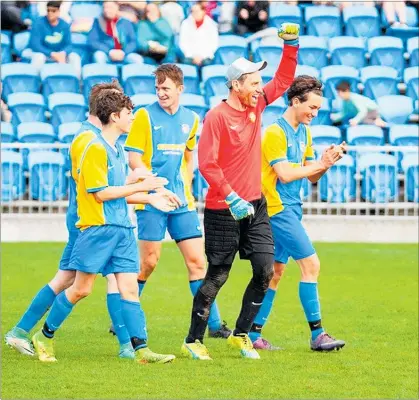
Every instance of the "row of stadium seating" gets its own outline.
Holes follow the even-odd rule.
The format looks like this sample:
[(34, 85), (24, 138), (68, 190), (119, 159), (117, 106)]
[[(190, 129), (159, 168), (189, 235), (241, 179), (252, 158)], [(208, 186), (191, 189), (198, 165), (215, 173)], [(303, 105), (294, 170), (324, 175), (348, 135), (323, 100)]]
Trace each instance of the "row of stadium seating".
[[(44, 201), (56, 201), (62, 199), (66, 196), (68, 185), (68, 178), (65, 167), (65, 157), (59, 152), (34, 151), (29, 154), (28, 163), (30, 178), (29, 182), (30, 188), (26, 188), (26, 179), (24, 173), (24, 161), (21, 153), (9, 151), (1, 151), (2, 188), (1, 201), (6, 202), (23, 198), (27, 190), (30, 199)], [(397, 200), (399, 194), (398, 160), (394, 155), (376, 153), (378, 154), (363, 154), (359, 160), (359, 169), (361, 173), (361, 198), (367, 201), (375, 203), (384, 203)], [(357, 189), (355, 162), (351, 156), (347, 155), (338, 163), (330, 169), (326, 175), (322, 177), (318, 184), (319, 197), (321, 201), (328, 201), (334, 203), (350, 202), (355, 198)], [(419, 167), (417, 163), (417, 154), (408, 154), (402, 162), (402, 168), (404, 172), (404, 196), (406, 201), (419, 201), (418, 190)], [(201, 200), (205, 187), (200, 179), (194, 179), (194, 195)], [(308, 198), (311, 193), (311, 186), (305, 181), (302, 192), (303, 198)]]
[[(368, 62), (372, 65), (382, 65), (394, 67), (400, 72), (408, 65), (413, 66), (418, 66), (418, 37), (409, 38), (404, 44), (400, 38), (388, 36), (379, 36), (371, 37), (367, 40), (360, 37), (342, 36), (336, 35), (330, 38), (313, 36), (309, 36), (300, 36), (299, 64), (313, 66), (317, 68), (321, 68), (329, 64), (336, 65), (346, 65), (358, 68), (366, 66)], [(245, 38), (235, 35), (222, 35), (219, 39), (219, 46), (214, 59), (214, 63), (228, 65), (240, 56), (249, 57), (249, 49), (255, 60), (265, 59), (270, 64), (276, 65), (282, 53), (282, 43), (276, 38), (269, 38), (251, 42), (250, 48)], [(23, 32), (14, 35), (12, 43), (6, 34), (2, 33), (1, 38), (3, 63), (11, 63), (13, 53), (21, 59), (22, 51), (28, 47), (30, 32)], [(83, 65), (91, 62), (92, 54), (85, 35), (77, 33), (72, 33), (73, 51), (77, 52), (81, 57)], [(30, 61), (23, 58), (22, 61)]]

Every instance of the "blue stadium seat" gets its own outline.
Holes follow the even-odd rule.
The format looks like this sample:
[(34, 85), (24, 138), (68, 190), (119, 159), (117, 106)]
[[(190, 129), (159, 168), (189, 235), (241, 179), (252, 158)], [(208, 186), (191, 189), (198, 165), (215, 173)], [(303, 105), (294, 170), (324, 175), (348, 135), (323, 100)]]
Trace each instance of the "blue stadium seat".
[(389, 141), (391, 145), (398, 146), (411, 146), (413, 150), (405, 151), (400, 151), (394, 153), (398, 155), (399, 167), (401, 167), (401, 161), (409, 154), (413, 152), (417, 155), (419, 144), (418, 126), (416, 125), (400, 124), (402, 125), (394, 125), (390, 127), (389, 134)]
[(416, 153), (414, 154), (410, 154), (405, 156), (402, 162), (402, 168), (405, 175), (405, 199), (408, 201), (419, 202), (419, 175), (418, 154)]
[(184, 77), (184, 93), (201, 94), (200, 91), (200, 82), (198, 74), (198, 70), (196, 66), (187, 64), (176, 64), (178, 67), (182, 69)]
[(277, 61), (275, 65), (276, 66), (269, 66), (269, 65), (264, 69), (261, 71), (260, 71), (262, 79), (262, 84), (265, 85), (271, 80), (275, 74), (277, 68), (278, 60)]
[(156, 95), (154, 94), (148, 94), (142, 93), (144, 94), (137, 94), (133, 96), (131, 96), (131, 99), (134, 105), (134, 113), (140, 108), (141, 108), (154, 103), (157, 101)]
[(227, 98), (227, 96), (211, 96), (209, 100), (209, 108), (211, 109), (215, 107), (216, 106), (221, 103), (221, 101)]
[(208, 99), (213, 96), (218, 95), (228, 95), (228, 89), (226, 86), (226, 73), (229, 66), (223, 65), (210, 65), (202, 68), (202, 81), (204, 85), (204, 89), (206, 98)]
[(64, 123), (59, 126), (58, 129), (58, 140), (62, 143), (71, 143), (75, 135), (81, 127), (81, 123), (79, 122), (67, 122), (69, 123)]
[(2, 64), (10, 63), (12, 62), (11, 47), (10, 38), (7, 34), (1, 33), (1, 60)]
[(331, 65), (321, 69), (321, 79), (324, 84), (324, 96), (329, 98), (333, 98), (337, 97), (335, 85), (342, 81), (348, 81), (351, 86), (351, 91), (358, 92), (357, 85), (359, 81), (359, 71), (353, 67), (336, 65)]
[(58, 126), (64, 123), (71, 122), (83, 122), (86, 118), (87, 106), (83, 95), (75, 93), (54, 93), (49, 96), (48, 99), (49, 110), (51, 111), (51, 122), (55, 129), (58, 129)]
[(30, 33), (30, 31), (25, 31), (15, 34), (13, 37), (13, 47), (14, 53), (19, 57), (23, 56), (22, 55), (22, 51), (29, 47)]
[(349, 36), (365, 37), (368, 38), (380, 35), (380, 22), (378, 12), (375, 7), (363, 6), (350, 6), (344, 8), (343, 13), (343, 18), (345, 25), (346, 31), (346, 35)]
[(72, 46), (72, 50), (80, 56), (82, 65), (85, 65), (91, 62), (91, 51), (89, 43), (88, 45), (88, 40), (87, 35), (83, 34), (84, 33), (73, 32), (71, 34)]
[(147, 64), (127, 64), (122, 67), (122, 80), (125, 92), (129, 96), (131, 96), (142, 93), (154, 94), (156, 92), (155, 87), (155, 78), (153, 72), (156, 68), (155, 66)]
[(262, 124), (265, 128), (266, 127), (274, 123), (276, 123), (277, 119), (281, 117), (282, 113), (283, 114), (287, 107), (285, 100), (282, 96), (275, 101), (266, 107), (262, 115)]
[(411, 98), (406, 96), (398, 95), (391, 95), (380, 97), (377, 101), (379, 107), (380, 113), (384, 120), (390, 124), (404, 124), (408, 121), (409, 117), (413, 112), (413, 102)]
[(114, 79), (118, 79), (118, 71), (116, 65), (108, 64), (100, 64), (94, 63), (83, 66), (82, 71), (82, 76), (84, 85), (83, 89), (83, 93), (86, 99), (88, 99), (90, 92), (92, 86), (98, 83), (110, 82)]
[(407, 87), (406, 94), (407, 95), (412, 98), (412, 99), (417, 100), (419, 96), (419, 71), (418, 67), (410, 67), (405, 69), (404, 74), (404, 79), (403, 79)]
[(326, 37), (330, 38), (342, 35), (342, 26), (339, 9), (337, 7), (329, 6), (315, 6), (311, 7), (307, 7), (305, 10), (305, 21), (307, 29), (307, 35), (319, 36)]
[(364, 86), (363, 94), (373, 99), (377, 100), (379, 97), (387, 95), (396, 95), (399, 93), (397, 84), (398, 85), (399, 80), (398, 75), (398, 71), (391, 67), (381, 66), (369, 66), (361, 69), (361, 80)]
[(41, 82), (36, 69), (29, 64), (23, 63), (10, 63), (8, 64), (2, 64), (2, 71), (1, 69), (3, 91), (2, 95), (6, 100), (11, 93), (25, 92), (40, 93)]
[(17, 128), (17, 137), (19, 141), (23, 143), (55, 143), (55, 135), (53, 127), (51, 124), (43, 122), (27, 122), (25, 123), (21, 123)]
[(384, 145), (384, 134), (382, 129), (374, 125), (358, 125), (356, 126), (352, 126), (347, 129), (347, 141), (349, 145), (364, 146), (379, 146)]
[(8, 104), (9, 108), (12, 112), (12, 123), (16, 126), (24, 122), (43, 122), (46, 120), (45, 115), (46, 107), (44, 99), (42, 95), (38, 93), (32, 93), (20, 92), (18, 93), (13, 93), (8, 96)]
[[(19, 142), (24, 143), (54, 143), (56, 138), (52, 125), (42, 122), (37, 122), (27, 123), (29, 122), (20, 124), (17, 128), (17, 137)], [(25, 170), (28, 170), (28, 158), (30, 153), (41, 151), (40, 149), (22, 149), (21, 151), (23, 158), (23, 165)]]
[(208, 110), (208, 108), (204, 97), (200, 95), (192, 94), (188, 93), (184, 93), (181, 97), (180, 100), (180, 104), (190, 109), (195, 112), (199, 115), (201, 121), (204, 119), (205, 115)]
[(312, 36), (300, 36), (300, 45), (298, 53), (298, 60), (299, 64), (308, 65), (320, 69), (328, 65), (328, 48), (326, 39), (322, 37)]
[(320, 74), (319, 70), (317, 68), (306, 65), (297, 65), (295, 76), (298, 77), (296, 76), (306, 75), (314, 77), (317, 79), (319, 78)]
[(355, 166), (354, 159), (349, 155), (345, 155), (344, 157), (328, 170), (326, 174), (320, 179), (318, 184), (319, 186), (320, 197), (321, 201), (327, 201), (333, 203), (339, 203), (348, 202), (354, 199), (356, 191), (355, 170)]
[(302, 15), (301, 10), (298, 6), (292, 5), (282, 4), (279, 2), (271, 2), (269, 10), (269, 24), (274, 27), (279, 28), (283, 22), (287, 22), (300, 24), (302, 27)]
[(1, 122), (0, 128), (1, 134), (1, 139), (0, 141), (3, 143), (11, 143), (15, 141), (16, 137), (14, 132), (14, 128), (12, 124), (8, 122)]
[(324, 97), (321, 109), (318, 111), (318, 115), (312, 120), (311, 125), (329, 125), (331, 124), (330, 113), (331, 111), (329, 99)]
[(415, 66), (419, 66), (419, 37), (416, 37), (408, 39), (407, 44), (407, 51), (409, 55), (409, 64), (411, 67)]
[(23, 173), (23, 161), (21, 153), (10, 151), (5, 151), (1, 150), (1, 201), (6, 202), (18, 199), (23, 196), (25, 189), (25, 181)]
[(341, 138), (341, 133), (338, 127), (331, 126), (319, 125), (315, 125), (310, 127), (311, 135), (312, 135), (313, 145), (324, 145), (329, 146), (333, 144), (338, 144), (342, 141)]
[(386, 203), (395, 200), (398, 191), (397, 168), (397, 160), (394, 156), (386, 154), (375, 153), (373, 154), (365, 154), (360, 157), (359, 163), (362, 177), (361, 192), (362, 198), (369, 202), (378, 203)]
[(42, 92), (46, 99), (49, 95), (53, 93), (65, 92), (80, 93), (80, 85), (79, 78), (75, 70), (72, 65), (68, 64), (50, 63), (52, 64), (45, 64), (41, 71), (40, 75), (42, 80)]
[(65, 174), (65, 161), (63, 156), (61, 153), (52, 151), (38, 151), (29, 153), (28, 164), (31, 177), (30, 182), (30, 197), (35, 200), (44, 201), (56, 201), (65, 197), (67, 189), (67, 178)]
[(373, 37), (368, 40), (368, 50), (370, 54), (370, 65), (377, 65), (388, 66), (396, 69), (400, 74), (404, 68), (405, 61), (404, 58), (404, 51), (402, 39), (388, 36), (382, 36), (380, 37)]
[(283, 51), (283, 42), (276, 37), (266, 37), (260, 41), (259, 45), (255, 51), (254, 56), (254, 62), (267, 61), (268, 65), (274, 68), (279, 64), (279, 60), (281, 59)]
[[(406, 22), (409, 27), (417, 27), (418, 25), (418, 13), (415, 7), (409, 6), (407, 7), (406, 8)], [(382, 21), (382, 26), (386, 29), (389, 25), (386, 16), (384, 12), (383, 11), (381, 17)], [(399, 22), (399, 19), (397, 13), (396, 16), (396, 21)]]
[(357, 69), (364, 67), (366, 62), (365, 57), (365, 47), (364, 40), (358, 37), (342, 36), (334, 37), (329, 39), (329, 47), (331, 54), (331, 64), (336, 65), (344, 65), (353, 67)]
[(217, 50), (215, 54), (214, 61), (215, 64), (221, 64), (228, 65), (235, 61), (238, 57), (243, 57), (247, 58), (247, 47), (248, 45), (246, 41), (243, 37), (235, 35), (223, 35), (219, 37), (219, 45)]
[(70, 15), (74, 21), (74, 19), (83, 18), (94, 18), (99, 17), (102, 13), (102, 8), (100, 4), (81, 2), (73, 2), (70, 9)]

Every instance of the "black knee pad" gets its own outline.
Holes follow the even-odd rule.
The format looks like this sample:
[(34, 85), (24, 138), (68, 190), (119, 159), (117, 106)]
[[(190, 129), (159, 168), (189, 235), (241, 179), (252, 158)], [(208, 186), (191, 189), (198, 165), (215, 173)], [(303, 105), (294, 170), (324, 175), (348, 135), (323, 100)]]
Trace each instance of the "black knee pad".
[(228, 278), (231, 269), (231, 265), (219, 265), (215, 266), (210, 264), (205, 278), (203, 283), (200, 289), (201, 293), (209, 297), (215, 297)]
[(260, 253), (254, 253), (251, 258), (251, 262), (253, 271), (253, 282), (257, 285), (263, 288), (263, 290), (267, 290), (270, 282), (274, 274), (274, 270), (273, 266), (274, 258), (272, 254)]

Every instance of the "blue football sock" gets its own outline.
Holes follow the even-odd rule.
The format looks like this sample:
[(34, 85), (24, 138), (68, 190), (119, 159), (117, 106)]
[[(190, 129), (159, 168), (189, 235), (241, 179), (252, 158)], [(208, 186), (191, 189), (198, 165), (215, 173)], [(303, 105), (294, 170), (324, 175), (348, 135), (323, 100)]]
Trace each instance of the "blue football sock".
[(29, 333), (37, 323), (44, 315), (54, 302), (56, 295), (49, 285), (45, 285), (36, 295), (16, 326), (21, 329)]
[(116, 335), (118, 339), (120, 346), (125, 344), (130, 343), (130, 337), (122, 316), (121, 305), (121, 298), (119, 293), (107, 293), (107, 306), (108, 310), (114, 329)]
[[(132, 338), (136, 338), (141, 340), (145, 343), (140, 347), (146, 347), (147, 333), (146, 326), (146, 322), (145, 315), (139, 302), (135, 302), (127, 300), (122, 299), (120, 300), (123, 319), (125, 323), (127, 329), (132, 343)], [(133, 348), (136, 350), (139, 348), (138, 346)]]
[[(214, 299), (214, 301), (210, 309), (210, 312), (208, 320), (208, 327), (210, 331), (216, 331), (220, 329), (222, 325), (221, 317), (219, 311), (216, 301)], [(192, 293), (194, 297), (199, 288), (202, 284), (203, 280), (201, 278), (200, 280), (196, 280), (192, 281), (189, 282), (191, 293), (192, 291)]]
[(272, 308), (273, 302), (276, 294), (276, 290), (268, 288), (258, 313), (255, 319), (251, 330), (249, 334), (250, 339), (254, 342), (261, 336), (261, 330), (265, 323), (266, 323)]
[(311, 331), (312, 340), (315, 340), (324, 330), (321, 325), (321, 319), (320, 304), (318, 294), (317, 283), (307, 282), (300, 282), (299, 287), (299, 294), (300, 300), (304, 310), (306, 317), (310, 327)]
[(48, 329), (43, 329), (44, 334), (48, 337), (52, 337), (55, 331), (59, 329), (62, 324), (65, 320), (70, 314), (74, 306), (68, 299), (64, 291), (57, 295), (53, 303), (51, 310), (48, 315), (45, 324)]
[(144, 288), (144, 287), (146, 283), (147, 282), (143, 280), (139, 280), (137, 281), (138, 283), (138, 296), (140, 297)]

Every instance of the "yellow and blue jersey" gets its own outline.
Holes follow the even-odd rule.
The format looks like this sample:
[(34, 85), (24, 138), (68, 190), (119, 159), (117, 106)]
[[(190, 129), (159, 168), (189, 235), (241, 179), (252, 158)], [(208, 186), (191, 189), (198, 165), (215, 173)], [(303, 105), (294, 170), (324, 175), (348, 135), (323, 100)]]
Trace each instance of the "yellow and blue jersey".
[(69, 156), (70, 160), (70, 170), (71, 172), (69, 180), (69, 202), (66, 217), (66, 222), (67, 228), (70, 234), (71, 234), (78, 230), (75, 226), (78, 219), (77, 210), (77, 203), (76, 199), (77, 195), (75, 178), (73, 176), (77, 177), (78, 155), (82, 154), (82, 150), (95, 138), (100, 134), (101, 130), (87, 120), (82, 123), (80, 128), (76, 133), (70, 147), (70, 152)]
[(125, 198), (111, 200), (101, 203), (98, 202), (93, 194), (110, 186), (121, 186), (125, 185), (127, 173), (127, 165), (124, 152), (122, 146), (117, 142), (115, 148), (111, 147), (101, 136), (97, 136), (84, 147), (71, 147), (71, 158), (78, 160), (78, 164), (72, 167), (72, 174), (77, 186), (77, 213), (79, 218), (76, 225), (81, 231), (92, 226), (110, 225), (133, 228), (132, 224), (129, 217), (128, 207)]
[[(162, 107), (156, 102), (146, 107), (139, 109), (136, 116), (125, 144), (125, 150), (136, 152), (142, 155), (142, 160), (147, 168), (168, 180), (167, 188), (179, 196), (182, 202), (183, 206), (171, 213), (176, 213), (194, 210), (195, 206), (193, 197), (184, 154), (186, 149), (191, 151), (195, 148), (199, 123), (199, 118), (196, 113), (182, 106), (178, 110), (173, 116), (169, 114), (161, 108)], [(135, 210), (152, 209), (150, 205), (137, 205)]]
[(262, 191), (267, 201), (269, 217), (283, 211), (286, 207), (294, 205), (302, 205), (301, 197), (300, 193), (302, 185), (302, 180), (298, 180), (288, 183), (281, 183), (272, 167), (277, 163), (286, 161), (293, 167), (303, 166), (306, 161), (314, 160), (314, 153), (312, 145), (312, 139), (310, 130), (308, 126), (300, 124), (295, 131), (284, 118), (280, 118), (275, 124), (269, 126), (266, 131), (262, 141)]

